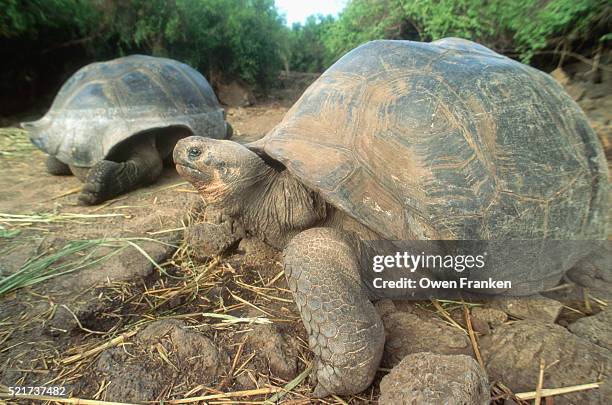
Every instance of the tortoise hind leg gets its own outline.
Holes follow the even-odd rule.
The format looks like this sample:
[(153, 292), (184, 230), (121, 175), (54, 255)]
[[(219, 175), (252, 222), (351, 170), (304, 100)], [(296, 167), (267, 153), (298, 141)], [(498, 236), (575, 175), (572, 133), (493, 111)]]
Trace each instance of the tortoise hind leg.
[(103, 160), (95, 164), (89, 171), (78, 202), (83, 205), (91, 205), (99, 203), (153, 182), (159, 177), (163, 168), (163, 163), (155, 144), (149, 139), (144, 139), (140, 142), (136, 143), (132, 146), (127, 159), (123, 162), (118, 162), (107, 160)]
[(53, 175), (70, 175), (71, 171), (68, 165), (62, 162), (53, 156), (48, 155), (45, 163), (46, 165), (47, 172)]
[(312, 228), (301, 233), (292, 239), (283, 252), (283, 258), (286, 278), (294, 297), (309, 337), (309, 345), (315, 356), (314, 372), (317, 383), (314, 392), (314, 396), (321, 397), (333, 394), (354, 394), (362, 391), (370, 385), (378, 368), (383, 352), (385, 337), (382, 321), (369, 300), (361, 276), (354, 243), (345, 232), (329, 228)]
[(593, 250), (585, 257), (573, 266), (566, 274), (567, 279), (581, 287), (586, 288), (596, 296), (601, 299), (608, 300), (612, 298), (612, 268), (610, 264), (612, 261), (612, 245), (607, 241), (591, 241)]

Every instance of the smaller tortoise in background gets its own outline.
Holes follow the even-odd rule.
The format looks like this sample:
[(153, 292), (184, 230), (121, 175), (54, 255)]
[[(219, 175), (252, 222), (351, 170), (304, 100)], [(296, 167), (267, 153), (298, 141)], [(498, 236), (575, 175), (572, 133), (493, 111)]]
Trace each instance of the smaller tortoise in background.
[[(342, 57), (308, 88), (280, 123), (260, 141), (245, 145), (229, 141), (191, 137), (179, 140), (173, 153), (178, 172), (198, 189), (209, 206), (240, 222), (246, 231), (283, 250), (285, 275), (301, 315), (315, 359), (316, 396), (359, 393), (372, 382), (382, 356), (385, 338), (382, 322), (371, 301), (381, 296), (364, 277), (372, 275), (372, 255), (395, 255), (381, 241), (426, 241), (444, 247), (454, 240), (487, 241), (508, 248), (486, 258), (489, 268), (472, 276), (488, 277), (489, 270), (505, 274), (518, 288), (509, 293), (528, 295), (556, 285), (570, 268), (577, 272), (598, 245), (592, 242), (606, 238), (608, 170), (602, 147), (579, 107), (550, 76), (466, 40), (451, 38), (428, 43), (404, 41), (374, 41), (361, 46)], [(568, 244), (569, 249), (549, 249), (549, 241), (588, 241)], [(517, 252), (509, 242), (518, 240), (525, 251)], [(604, 259), (598, 269), (611, 275)]]
[(63, 85), (46, 115), (38, 121), (22, 123), (22, 127), (28, 131), (32, 143), (48, 154), (46, 166), (49, 173), (56, 175), (73, 174), (85, 183), (78, 201), (85, 205), (96, 204), (155, 181), (162, 171), (164, 159), (169, 158), (177, 141), (184, 137), (196, 134), (218, 139), (229, 139), (233, 130), (225, 120), (225, 114), (209, 84), (203, 76), (191, 67), (174, 60), (141, 55), (132, 55), (105, 62), (93, 63), (80, 69)]

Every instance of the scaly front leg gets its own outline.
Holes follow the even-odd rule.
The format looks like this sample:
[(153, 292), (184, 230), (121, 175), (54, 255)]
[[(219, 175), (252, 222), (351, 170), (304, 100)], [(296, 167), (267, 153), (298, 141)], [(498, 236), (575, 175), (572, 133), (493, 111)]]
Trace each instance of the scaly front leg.
[(383, 353), (385, 337), (382, 322), (369, 299), (361, 279), (355, 246), (358, 242), (342, 231), (328, 228), (312, 228), (301, 233), (292, 239), (284, 251), (284, 267), (287, 280), (296, 302), (309, 337), (309, 345), (315, 356), (315, 375), (317, 382), (314, 392), (315, 396), (322, 397), (332, 394), (354, 394), (362, 391), (370, 385), (375, 375)]

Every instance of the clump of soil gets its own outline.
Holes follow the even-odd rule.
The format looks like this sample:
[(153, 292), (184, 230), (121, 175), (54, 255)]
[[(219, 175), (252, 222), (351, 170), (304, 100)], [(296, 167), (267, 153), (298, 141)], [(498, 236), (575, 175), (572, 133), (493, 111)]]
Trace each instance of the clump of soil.
[(486, 374), (474, 359), (464, 355), (443, 355), (424, 352), (407, 355), (390, 373), (383, 378), (380, 385), (381, 391), (380, 404), (435, 404), (442, 403), (450, 405), (461, 405), (465, 404), (484, 405), (489, 404), (491, 398)]
[(287, 381), (291, 380), (297, 376), (299, 369), (298, 355), (300, 346), (296, 338), (274, 325), (259, 325), (247, 334), (247, 343), (250, 350), (254, 353), (256, 353), (256, 357), (266, 365), (265, 369), (270, 370), (271, 374), (279, 377)]
[(163, 399), (169, 389), (168, 382), (179, 382), (191, 387), (201, 385), (210, 387), (215, 385), (227, 374), (229, 366), (229, 357), (223, 348), (219, 348), (203, 333), (187, 329), (187, 325), (177, 320), (161, 320), (150, 324), (136, 336), (134, 344), (127, 348), (114, 348), (104, 351), (96, 362), (92, 375), (86, 375), (85, 378), (94, 381), (109, 381), (103, 396), (103, 400), (139, 402)]
[(386, 336), (385, 347), (382, 363), (383, 367), (391, 368), (397, 365), (409, 354), (423, 352), (430, 352), (438, 354), (456, 354), (473, 355), (472, 347), (468, 337), (463, 330), (449, 325), (438, 319), (422, 318), (412, 313), (400, 311), (392, 311), (382, 316)]
[(607, 309), (596, 315), (582, 318), (575, 322), (569, 325), (568, 329), (575, 335), (586, 339), (595, 344), (612, 351), (612, 309)]
[[(484, 337), (480, 341), (483, 359), (490, 379), (501, 381), (515, 392), (532, 391), (538, 379), (541, 359), (547, 367), (544, 373), (544, 386), (554, 388), (570, 386), (609, 380), (612, 372), (612, 352), (574, 335), (559, 325), (530, 321), (517, 321), (517, 322), (496, 328), (492, 334)], [(596, 404), (605, 399), (599, 390), (589, 390), (555, 397), (555, 404)]]

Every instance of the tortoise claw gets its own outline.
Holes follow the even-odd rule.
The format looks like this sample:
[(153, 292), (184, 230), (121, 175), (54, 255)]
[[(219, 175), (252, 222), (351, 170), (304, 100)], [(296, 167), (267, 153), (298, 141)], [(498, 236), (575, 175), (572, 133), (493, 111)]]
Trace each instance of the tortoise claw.
[(92, 190), (86, 189), (89, 184), (87, 184), (83, 189), (78, 197), (78, 204), (84, 206), (97, 204), (103, 201), (98, 192)]
[(93, 205), (98, 204), (118, 194), (121, 190), (112, 190), (117, 187), (116, 180), (117, 174), (121, 168), (121, 164), (109, 161), (101, 161), (92, 167), (89, 171), (88, 175), (78, 199), (79, 205)]

